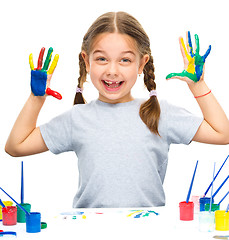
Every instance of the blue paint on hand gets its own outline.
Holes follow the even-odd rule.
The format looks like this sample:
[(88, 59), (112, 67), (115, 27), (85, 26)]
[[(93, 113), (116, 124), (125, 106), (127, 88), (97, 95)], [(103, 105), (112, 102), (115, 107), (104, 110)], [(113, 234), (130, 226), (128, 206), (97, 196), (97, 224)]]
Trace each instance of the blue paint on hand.
[(37, 96), (43, 96), (45, 95), (47, 79), (47, 73), (45, 72), (36, 70), (32, 70), (31, 73), (31, 89), (34, 95)]

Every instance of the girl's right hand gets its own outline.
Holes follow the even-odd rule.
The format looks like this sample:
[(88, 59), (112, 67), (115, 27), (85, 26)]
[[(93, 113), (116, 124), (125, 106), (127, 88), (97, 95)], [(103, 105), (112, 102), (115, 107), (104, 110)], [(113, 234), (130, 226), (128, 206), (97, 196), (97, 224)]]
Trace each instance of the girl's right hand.
[(211, 50), (211, 44), (205, 54), (201, 57), (199, 53), (200, 49), (199, 42), (199, 38), (197, 34), (195, 34), (195, 41), (196, 45), (195, 52), (192, 45), (192, 44), (190, 32), (186, 32), (187, 38), (187, 42), (186, 47), (182, 37), (179, 38), (180, 47), (184, 63), (184, 68), (183, 72), (179, 73), (172, 73), (166, 76), (166, 79), (174, 79), (174, 78), (182, 80), (188, 83), (189, 84), (197, 83), (198, 81), (203, 80), (204, 71), (204, 67), (205, 61)]
[(56, 54), (55, 56), (50, 67), (49, 66), (51, 59), (53, 48), (49, 48), (46, 59), (42, 68), (43, 57), (45, 49), (44, 47), (43, 47), (40, 52), (38, 60), (37, 68), (34, 68), (33, 59), (33, 57), (32, 52), (29, 57), (29, 62), (31, 70), (31, 87), (32, 93), (36, 96), (40, 96), (51, 95), (56, 98), (60, 100), (62, 99), (62, 98), (61, 94), (57, 92), (50, 89), (50, 81), (53, 73), (57, 65), (58, 60), (60, 55)]

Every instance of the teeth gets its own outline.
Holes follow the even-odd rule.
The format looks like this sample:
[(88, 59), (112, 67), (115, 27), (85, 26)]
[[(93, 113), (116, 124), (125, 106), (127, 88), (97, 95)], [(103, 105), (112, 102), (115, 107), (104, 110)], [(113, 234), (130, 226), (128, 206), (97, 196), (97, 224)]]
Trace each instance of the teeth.
[(108, 81), (104, 81), (108, 84), (112, 84), (113, 82)]
[(118, 81), (114, 82), (103, 80), (108, 84), (113, 84), (113, 83), (117, 84), (121, 83)]
[(118, 81), (114, 82), (105, 80), (103, 80), (106, 85), (111, 88), (119, 88), (117, 87), (121, 86), (122, 81)]

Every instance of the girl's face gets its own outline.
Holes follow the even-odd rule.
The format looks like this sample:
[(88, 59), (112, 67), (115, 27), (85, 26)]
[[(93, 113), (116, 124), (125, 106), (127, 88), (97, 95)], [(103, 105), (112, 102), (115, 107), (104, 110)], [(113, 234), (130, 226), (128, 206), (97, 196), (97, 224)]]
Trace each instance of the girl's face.
[(91, 80), (93, 84), (99, 92), (99, 100), (109, 103), (121, 103), (125, 102), (132, 101), (131, 90), (137, 79), (138, 74), (141, 74), (145, 65), (149, 59), (149, 55), (145, 55), (141, 58), (138, 52), (135, 41), (129, 36), (125, 34), (115, 33), (104, 33), (97, 36), (93, 43), (91, 53), (90, 51), (89, 57), (83, 50), (82, 55), (85, 61), (87, 71), (90, 75)]

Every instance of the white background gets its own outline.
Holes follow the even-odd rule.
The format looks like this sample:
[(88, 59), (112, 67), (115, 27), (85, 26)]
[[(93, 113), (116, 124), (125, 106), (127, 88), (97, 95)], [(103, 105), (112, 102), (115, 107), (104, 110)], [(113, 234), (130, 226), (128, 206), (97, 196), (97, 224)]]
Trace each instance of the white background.
[[(198, 0), (191, 1), (183, 0), (145, 0), (137, 1), (123, 0), (107, 1), (103, 0), (89, 1), (76, 1), (42, 0), (38, 1), (26, 0), (14, 1), (8, 0), (0, 3), (0, 65), (1, 71), (0, 90), (1, 117), (0, 132), (0, 186), (20, 202), (20, 165), (22, 160), (24, 161), (25, 195), (25, 202), (32, 203), (32, 210), (43, 212), (48, 209), (57, 211), (64, 208), (71, 208), (73, 198), (77, 190), (78, 180), (77, 160), (74, 153), (65, 153), (56, 156), (49, 152), (37, 155), (20, 158), (13, 158), (6, 154), (4, 150), (5, 143), (15, 120), (30, 93), (30, 72), (28, 57), (32, 51), (35, 63), (41, 47), (54, 47), (54, 54), (58, 53), (60, 57), (57, 68), (53, 77), (51, 87), (63, 95), (62, 101), (49, 97), (42, 110), (38, 120), (38, 125), (46, 122), (55, 116), (71, 108), (75, 94), (78, 75), (78, 56), (84, 34), (95, 19), (102, 14), (109, 11), (126, 11), (138, 19), (151, 39), (151, 48), (155, 63), (157, 88), (159, 99), (166, 99), (170, 102), (186, 108), (197, 115), (202, 115), (196, 102), (185, 83), (175, 80), (169, 82), (164, 79), (169, 72), (180, 72), (184, 69), (179, 47), (178, 36), (185, 36), (185, 31), (190, 30), (193, 38), (196, 32), (200, 37), (200, 54), (204, 54), (210, 43), (213, 49), (207, 60), (205, 79), (207, 83), (227, 114), (229, 115), (228, 93), (229, 85), (228, 66), (229, 44), (229, 28), (228, 1)], [(185, 201), (196, 162), (199, 159), (199, 165), (197, 171), (192, 193), (196, 195), (203, 195), (212, 178), (213, 164), (215, 160), (217, 171), (229, 153), (229, 146), (219, 146), (202, 144), (193, 142), (189, 146), (175, 145), (171, 146), (167, 173), (164, 185), (168, 205), (177, 208), (180, 201)], [(133, 91), (134, 97), (148, 97), (148, 93), (143, 86), (143, 81), (140, 77)], [(97, 93), (90, 82), (85, 87), (85, 97), (88, 101), (97, 98)], [(215, 190), (229, 173), (229, 159), (215, 183)], [(229, 180), (216, 197), (216, 203), (227, 193), (229, 184)], [(0, 192), (0, 199), (9, 200), (4, 194)], [(221, 205), (224, 210), (229, 201), (229, 198)]]

